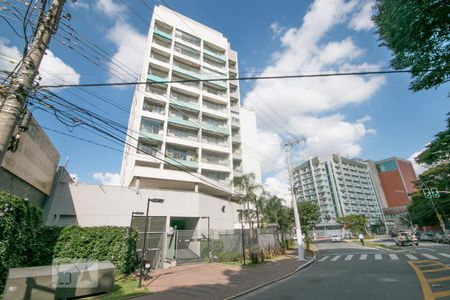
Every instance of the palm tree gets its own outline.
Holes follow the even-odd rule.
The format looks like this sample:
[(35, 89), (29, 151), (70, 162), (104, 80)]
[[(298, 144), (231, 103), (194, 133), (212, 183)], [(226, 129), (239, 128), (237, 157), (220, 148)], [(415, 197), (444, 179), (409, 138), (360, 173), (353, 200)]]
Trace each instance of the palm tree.
[(256, 204), (257, 200), (257, 192), (262, 189), (262, 186), (256, 183), (255, 178), (255, 173), (248, 173), (250, 174), (245, 174), (239, 177), (234, 177), (233, 182), (234, 186), (238, 189), (240, 195), (238, 196), (239, 200), (242, 205), (246, 206), (247, 214), (246, 212), (247, 221), (250, 227), (251, 222), (250, 215), (250, 203)]

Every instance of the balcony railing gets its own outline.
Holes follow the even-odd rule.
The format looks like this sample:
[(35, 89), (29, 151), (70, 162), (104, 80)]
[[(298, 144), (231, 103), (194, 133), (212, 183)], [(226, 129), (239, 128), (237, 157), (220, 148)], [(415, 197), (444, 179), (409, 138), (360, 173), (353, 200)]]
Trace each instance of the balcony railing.
[(167, 136), (171, 137), (175, 137), (192, 141), (198, 141), (198, 135), (196, 134), (191, 134), (185, 131), (169, 129), (167, 133)]
[(214, 157), (203, 156), (202, 158), (202, 162), (205, 163), (211, 164), (224, 166), (228, 166), (229, 164), (229, 160), (227, 159), (221, 159)]
[(157, 27), (154, 28), (154, 33), (159, 36), (168, 40), (172, 40), (172, 35), (169, 33), (162, 30), (164, 29)]

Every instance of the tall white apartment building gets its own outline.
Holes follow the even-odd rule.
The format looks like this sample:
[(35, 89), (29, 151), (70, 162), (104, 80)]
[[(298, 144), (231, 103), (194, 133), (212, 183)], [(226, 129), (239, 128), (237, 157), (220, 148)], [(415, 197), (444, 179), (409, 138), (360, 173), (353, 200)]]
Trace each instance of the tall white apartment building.
[[(221, 33), (162, 6), (155, 6), (149, 30), (144, 62), (140, 75), (140, 81), (147, 81), (148, 85), (140, 85), (136, 87), (129, 120), (127, 144), (124, 153), (121, 174), (122, 185), (144, 188), (155, 188), (197, 191), (218, 196), (227, 196), (231, 194), (231, 182), (234, 176), (240, 176), (245, 172), (255, 172), (260, 179), (260, 165), (249, 157), (242, 150), (242, 137), (246, 135), (249, 140), (256, 139), (256, 125), (253, 111), (246, 111), (241, 114), (238, 80), (195, 81), (238, 77), (238, 69), (237, 52), (231, 49), (228, 40)], [(241, 123), (241, 116), (246, 116), (246, 121)]]
[(315, 202), (319, 205), (321, 214), (319, 222), (316, 226), (319, 234), (326, 235), (340, 230), (341, 226), (337, 222), (337, 217), (353, 214), (365, 215), (368, 221), (368, 226), (373, 225), (379, 225), (383, 218), (382, 210), (374, 184), (373, 176), (369, 165), (364, 161), (357, 159), (348, 159), (334, 154), (331, 159), (321, 161), (316, 157), (309, 160), (294, 168), (294, 181), (297, 201), (303, 201), (310, 200)]

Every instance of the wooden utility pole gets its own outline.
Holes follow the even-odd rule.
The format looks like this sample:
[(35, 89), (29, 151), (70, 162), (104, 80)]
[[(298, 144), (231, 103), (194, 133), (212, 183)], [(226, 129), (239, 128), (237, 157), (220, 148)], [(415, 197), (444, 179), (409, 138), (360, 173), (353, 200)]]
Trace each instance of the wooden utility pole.
[(49, 45), (52, 35), (56, 32), (64, 5), (67, 0), (54, 0), (48, 11), (42, 21), (37, 26), (37, 30), (30, 47), (25, 56), (17, 73), (17, 77), (13, 79), (10, 86), (6, 87), (0, 107), (0, 166), (3, 161), (5, 155), (11, 142), (13, 137), (17, 140), (21, 135), (15, 135), (16, 127), (20, 121), (21, 117), (26, 111), (26, 101), (33, 86), (35, 78), (38, 74), (38, 70), (42, 60)]

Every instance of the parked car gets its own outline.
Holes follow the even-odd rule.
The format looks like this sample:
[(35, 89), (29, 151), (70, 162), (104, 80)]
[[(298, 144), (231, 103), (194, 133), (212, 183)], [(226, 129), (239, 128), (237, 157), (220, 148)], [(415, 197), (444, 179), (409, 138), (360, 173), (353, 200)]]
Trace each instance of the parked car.
[(433, 238), (433, 242), (440, 243), (444, 242), (443, 241), (443, 235), (440, 233), (436, 233)]
[(340, 242), (341, 240), (341, 236), (339, 235), (332, 235), (331, 237), (331, 241), (334, 242)]
[(407, 231), (402, 231), (404, 232), (399, 232), (395, 239), (395, 242), (397, 246), (403, 246), (409, 244), (418, 246), (419, 244), (419, 242), (416, 236), (416, 235), (411, 232)]
[(420, 241), (433, 241), (433, 234), (431, 233), (422, 233), (419, 238)]

